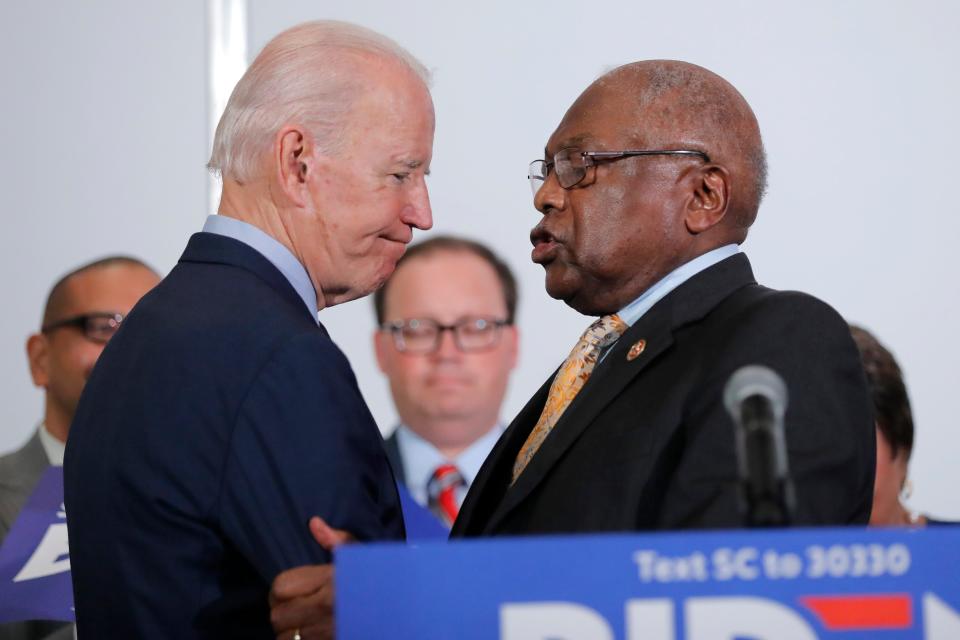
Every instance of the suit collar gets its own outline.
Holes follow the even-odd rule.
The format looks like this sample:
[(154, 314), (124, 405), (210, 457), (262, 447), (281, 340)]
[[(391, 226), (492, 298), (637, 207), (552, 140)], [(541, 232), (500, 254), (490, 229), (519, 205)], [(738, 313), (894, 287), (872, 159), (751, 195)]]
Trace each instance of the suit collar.
[[(682, 326), (700, 320), (737, 289), (755, 282), (749, 262), (744, 254), (737, 254), (695, 275), (660, 301), (620, 338), (571, 404), (513, 486), (509, 487), (484, 528), (488, 533), (535, 489), (565, 452), (572, 446), (597, 415), (638, 375), (673, 345), (673, 333)], [(513, 459), (538, 419), (548, 393), (551, 377), (514, 421), (504, 439), (504, 460), (498, 460), (498, 468), (490, 471), (503, 482), (504, 467), (512, 468)], [(634, 360), (627, 357), (630, 350), (641, 339), (645, 341), (645, 349)]]
[(697, 274), (726, 259), (739, 253), (739, 245), (731, 243), (709, 251), (695, 258), (676, 268), (650, 287), (628, 305), (618, 311), (618, 315), (627, 325), (632, 326), (647, 312), (672, 291)]
[(298, 306), (300, 311), (308, 314), (313, 322), (317, 321), (317, 317), (309, 312), (300, 296), (284, 275), (264, 256), (243, 242), (226, 236), (204, 232), (200, 232), (192, 235), (184, 252), (178, 262), (185, 263), (197, 263), (229, 265), (247, 270), (268, 284), (285, 298)]
[(201, 231), (208, 232), (238, 240), (249, 246), (262, 255), (276, 267), (290, 283), (304, 302), (309, 312), (315, 316), (318, 308), (316, 291), (308, 273), (302, 263), (288, 248), (275, 238), (254, 225), (241, 220), (222, 215), (209, 215)]

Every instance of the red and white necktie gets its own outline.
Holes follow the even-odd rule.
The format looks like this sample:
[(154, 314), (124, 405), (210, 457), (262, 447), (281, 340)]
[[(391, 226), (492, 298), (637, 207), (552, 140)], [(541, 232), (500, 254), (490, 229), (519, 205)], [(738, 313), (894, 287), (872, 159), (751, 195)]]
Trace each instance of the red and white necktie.
[(449, 464), (443, 464), (436, 469), (427, 484), (428, 505), (431, 511), (448, 526), (452, 525), (457, 516), (459, 508), (456, 492), (458, 487), (465, 486), (466, 482), (456, 466)]

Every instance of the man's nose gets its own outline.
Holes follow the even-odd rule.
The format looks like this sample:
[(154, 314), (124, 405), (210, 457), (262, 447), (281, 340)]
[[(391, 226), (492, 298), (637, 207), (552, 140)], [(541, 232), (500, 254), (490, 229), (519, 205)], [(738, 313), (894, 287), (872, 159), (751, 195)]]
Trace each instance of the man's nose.
[(409, 200), (403, 211), (403, 222), (413, 227), (423, 230), (428, 230), (433, 226), (432, 211), (427, 186), (425, 180), (421, 177), (418, 185), (411, 191)]
[(441, 331), (438, 339), (439, 341), (436, 349), (433, 354), (434, 358), (443, 359), (459, 358), (461, 355), (461, 351), (457, 345), (453, 329), (448, 328)]
[(534, 197), (534, 207), (540, 212), (545, 215), (556, 209), (563, 209), (565, 206), (565, 200), (567, 191), (561, 187), (555, 173), (557, 172), (553, 171), (548, 174), (540, 188), (536, 193)]

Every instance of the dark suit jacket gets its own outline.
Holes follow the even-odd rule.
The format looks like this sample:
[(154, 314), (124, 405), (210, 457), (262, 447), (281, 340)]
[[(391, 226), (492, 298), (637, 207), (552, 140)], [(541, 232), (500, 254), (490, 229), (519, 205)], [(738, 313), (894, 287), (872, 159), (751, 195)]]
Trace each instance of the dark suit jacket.
[[(826, 304), (799, 292), (777, 292), (756, 284), (746, 257), (740, 253), (700, 273), (667, 295), (622, 336), (598, 367), (513, 486), (508, 486), (515, 457), (542, 412), (551, 380), (547, 380), (504, 433), (476, 479), (456, 522), (451, 536), (742, 527), (738, 507), (733, 424), (723, 408), (722, 391), (731, 373), (745, 364), (770, 366), (786, 380), (790, 397), (785, 419), (789, 462), (797, 494), (797, 525), (866, 523), (870, 514), (875, 460), (875, 440), (872, 410), (859, 358), (845, 321)], [(647, 348), (632, 362), (626, 357), (632, 345), (645, 338)]]
[(406, 484), (405, 470), (397, 439), (396, 430), (389, 437), (384, 440), (384, 448), (394, 474), (398, 483), (402, 484)]
[(366, 540), (405, 537), (397, 492), (378, 430), (362, 398), (347, 359), (315, 321), (285, 277), (258, 252), (233, 239), (202, 232), (192, 237), (182, 258), (167, 278), (138, 304), (106, 348), (86, 386), (68, 441), (65, 463), (65, 487), (78, 629), (81, 638), (272, 638), (267, 599), (270, 583), (279, 572), (294, 566), (329, 562), (330, 557), (310, 536), (307, 519), (316, 514)]

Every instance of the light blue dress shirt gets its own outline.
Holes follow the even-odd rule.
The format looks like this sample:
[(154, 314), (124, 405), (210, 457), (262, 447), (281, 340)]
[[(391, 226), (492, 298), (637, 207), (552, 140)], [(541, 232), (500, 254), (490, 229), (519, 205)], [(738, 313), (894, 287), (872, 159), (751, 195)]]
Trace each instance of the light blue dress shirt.
[(730, 244), (710, 251), (680, 266), (649, 288), (639, 297), (618, 312), (621, 319), (630, 327), (634, 324), (659, 301), (676, 288), (695, 275), (725, 259), (737, 254), (740, 250), (738, 244)]
[[(680, 266), (652, 286), (632, 302), (618, 312), (619, 317), (629, 326), (633, 325), (659, 301), (694, 275), (723, 260), (739, 253), (739, 245), (731, 244), (710, 251)], [(600, 357), (599, 362), (603, 362), (609, 352), (613, 349), (615, 343), (606, 347)]]
[(441, 454), (439, 450), (405, 425), (401, 424), (397, 429), (397, 443), (404, 469), (404, 483), (416, 501), (423, 506), (428, 505), (427, 484), (437, 467), (444, 464), (454, 464), (466, 482), (466, 486), (457, 490), (458, 504), (462, 504), (468, 487), (473, 482), (483, 463), (504, 430), (501, 425), (496, 425), (486, 434), (473, 443), (453, 460), (449, 460)]
[(248, 223), (229, 217), (218, 215), (209, 215), (204, 225), (203, 231), (235, 239), (247, 245), (262, 255), (281, 272), (304, 302), (313, 318), (319, 323), (318, 314), (317, 296), (311, 280), (303, 265), (284, 245), (258, 228)]

